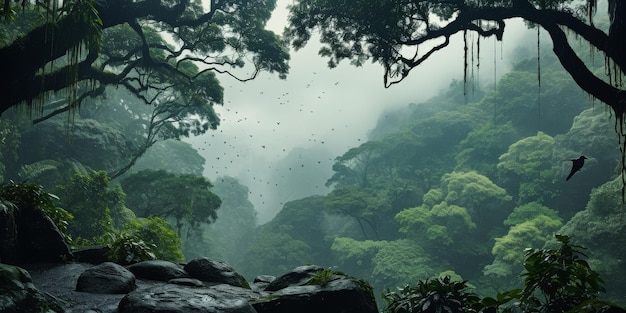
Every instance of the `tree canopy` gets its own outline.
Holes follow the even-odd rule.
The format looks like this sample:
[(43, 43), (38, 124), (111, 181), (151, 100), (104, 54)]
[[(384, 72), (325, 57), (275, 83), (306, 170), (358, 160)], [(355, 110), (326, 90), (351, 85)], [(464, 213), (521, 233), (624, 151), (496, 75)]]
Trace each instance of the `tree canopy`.
[[(626, 12), (626, 6), (622, 1), (610, 0), (608, 8), (611, 25), (607, 33), (596, 27), (592, 20), (597, 4), (597, 0), (588, 0), (583, 3), (564, 0), (509, 0), (487, 1), (465, 0), (439, 1), (365, 1), (345, 0), (337, 1), (315, 0), (297, 0), (290, 8), (289, 26), (285, 32), (294, 48), (301, 48), (309, 41), (315, 31), (320, 31), (320, 40), (323, 46), (319, 51), (321, 55), (329, 58), (329, 66), (334, 66), (343, 60), (350, 60), (352, 64), (360, 65), (369, 60), (383, 64), (385, 70), (384, 81), (386, 86), (399, 82), (432, 55), (449, 45), (451, 36), (458, 33), (466, 35), (472, 31), (482, 37), (493, 37), (502, 41), (507, 19), (521, 18), (533, 25), (539, 25), (548, 33), (553, 43), (553, 52), (580, 87), (596, 98), (611, 106), (619, 117), (625, 113), (623, 104), (625, 97), (622, 89), (601, 75), (596, 75), (575, 52), (567, 36), (566, 31), (572, 32), (602, 53), (611, 61), (610, 69), (618, 69), (611, 74), (619, 77), (626, 65), (623, 36), (623, 17)], [(469, 54), (466, 36), (466, 60)], [(426, 45), (434, 40), (435, 44), (431, 48)]]
[(240, 80), (253, 79), (261, 71), (277, 72), (283, 78), (288, 70), (288, 52), (279, 36), (264, 28), (275, 6), (275, 1), (249, 0), (206, 1), (189, 0), (181, 1), (143, 1), (121, 0), (103, 1), (79, 0), (62, 2), (37, 0), (33, 5), (23, 1), (23, 8), (12, 7), (11, 1), (5, 1), (0, 13), (5, 17), (0, 29), (10, 29), (0, 37), (0, 66), (3, 70), (0, 87), (3, 100), (0, 104), (0, 113), (20, 103), (42, 105), (47, 94), (61, 90), (68, 91), (64, 110), (70, 109), (87, 97), (103, 94), (106, 85), (122, 86), (147, 103), (173, 101), (185, 104), (199, 102), (209, 105), (222, 102), (222, 92), (214, 73), (222, 73)]

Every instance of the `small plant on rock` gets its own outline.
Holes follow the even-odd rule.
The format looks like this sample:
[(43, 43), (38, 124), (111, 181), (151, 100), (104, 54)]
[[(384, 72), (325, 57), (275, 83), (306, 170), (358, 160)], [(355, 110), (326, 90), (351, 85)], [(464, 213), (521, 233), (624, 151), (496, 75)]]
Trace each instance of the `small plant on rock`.
[(110, 248), (109, 255), (109, 259), (114, 262), (125, 265), (126, 264), (131, 264), (147, 260), (154, 260), (156, 257), (153, 251), (154, 245), (146, 244), (144, 241), (133, 235), (125, 233), (114, 234), (109, 232), (106, 236), (106, 240)]

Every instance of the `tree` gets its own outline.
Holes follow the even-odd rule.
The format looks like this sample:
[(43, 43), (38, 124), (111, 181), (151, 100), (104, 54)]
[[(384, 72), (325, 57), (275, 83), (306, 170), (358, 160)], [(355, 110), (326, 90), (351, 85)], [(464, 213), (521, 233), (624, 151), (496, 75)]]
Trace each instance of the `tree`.
[(492, 253), (495, 258), (493, 263), (486, 266), (483, 272), (487, 276), (493, 277), (492, 282), (499, 286), (519, 282), (515, 279), (522, 271), (522, 265), (524, 258), (524, 250), (528, 248), (535, 248), (542, 247), (554, 234), (562, 225), (558, 212), (535, 202), (533, 202), (515, 208), (509, 216), (504, 222), (504, 224), (510, 226), (508, 233), (501, 237), (495, 239), (495, 243), (492, 249)]
[(372, 190), (362, 189), (354, 185), (336, 187), (325, 199), (325, 206), (328, 213), (353, 217), (358, 223), (364, 238), (369, 239), (372, 232), (374, 239), (380, 239), (380, 235), (378, 229), (378, 225), (385, 222), (380, 219), (391, 208), (385, 196), (378, 194)]
[(544, 188), (554, 181), (557, 175), (553, 169), (552, 156), (554, 148), (554, 138), (540, 131), (536, 135), (524, 138), (510, 145), (507, 152), (501, 155), (497, 164), (497, 168), (502, 181), (508, 185), (512, 185), (510, 189), (518, 190), (519, 203), (524, 203), (529, 201), (538, 200), (550, 199), (554, 197), (553, 191), (548, 190)]
[(454, 270), (463, 275), (476, 273), (490, 257), (490, 251), (494, 237), (501, 232), (501, 224), (510, 211), (509, 209), (511, 198), (506, 191), (492, 182), (486, 177), (475, 172), (453, 172), (444, 175), (441, 180), (441, 187), (432, 189), (424, 195), (422, 205), (404, 210), (397, 214), (395, 219), (400, 226), (399, 231), (408, 237), (419, 242), (422, 247), (438, 259), (447, 261), (452, 265)]
[[(616, 117), (616, 123), (622, 126), (615, 128), (620, 133), (623, 189), (622, 194), (626, 193), (626, 107), (626, 93), (621, 81), (626, 65), (626, 2), (618, 0), (608, 0), (609, 27), (606, 31), (596, 27), (593, 21), (593, 16), (597, 8), (598, 0), (588, 0), (583, 3), (566, 0), (499, 0), (487, 1), (465, 0), (437, 1), (401, 1), (345, 0), (337, 1), (315, 0), (297, 0), (290, 8), (289, 26), (285, 29), (285, 34), (296, 49), (302, 48), (311, 38), (313, 33), (319, 32), (322, 45), (319, 54), (329, 59), (328, 64), (332, 68), (345, 59), (358, 66), (369, 60), (382, 64), (384, 68), (384, 83), (386, 87), (401, 81), (412, 71), (431, 56), (449, 45), (451, 36), (460, 32), (464, 35), (465, 79), (468, 72), (468, 57), (475, 55), (469, 51), (469, 32), (478, 34), (476, 46), (479, 51), (481, 37), (492, 37), (502, 41), (505, 29), (505, 21), (514, 18), (521, 18), (535, 27), (541, 27), (548, 33), (553, 44), (553, 52), (563, 67), (583, 90), (595, 98), (610, 106)], [(595, 71), (573, 49), (568, 33), (588, 43), (592, 50), (603, 53), (606, 59), (606, 71)]]
[[(165, 99), (178, 98), (180, 102), (201, 101), (209, 105), (221, 102), (221, 94), (207, 88), (214, 85), (214, 73), (224, 73), (242, 81), (255, 78), (260, 71), (276, 72), (283, 78), (288, 70), (288, 52), (280, 38), (264, 28), (275, 6), (275, 1), (249, 0), (210, 1), (206, 6), (200, 1), (142, 1), (120, 0), (101, 1), (81, 0), (59, 2), (38, 0), (33, 6), (23, 2), (24, 10), (11, 7), (10, 1), (6, 0), (0, 13), (16, 20), (6, 22), (3, 28), (23, 26), (23, 19), (28, 19), (32, 26), (11, 32), (2, 40), (8, 44), (0, 47), (0, 65), (4, 72), (0, 80), (0, 93), (4, 98), (0, 107), (0, 113), (20, 103), (43, 104), (42, 95), (61, 90), (67, 90), (68, 98), (62, 110), (72, 109), (85, 98), (102, 94), (106, 85), (122, 86), (147, 103), (153, 103), (160, 96)], [(34, 11), (40, 14), (27, 14)]]
[(196, 229), (201, 224), (209, 224), (217, 218), (216, 212), (221, 204), (220, 198), (211, 191), (212, 184), (204, 177), (187, 174), (177, 175), (161, 170), (144, 170), (130, 176), (122, 181), (122, 187), (127, 196), (126, 205), (140, 217), (159, 216), (165, 218), (172, 218), (175, 222), (175, 227), (180, 238), (188, 238), (182, 236), (183, 226), (189, 225), (189, 229)]
[(626, 282), (625, 276), (626, 268), (622, 260), (626, 259), (626, 251), (623, 247), (626, 243), (622, 234), (626, 231), (626, 213), (619, 192), (622, 183), (618, 177), (596, 188), (592, 192), (585, 210), (579, 212), (567, 222), (560, 231), (560, 233), (570, 236), (572, 240), (590, 249), (586, 252), (589, 257), (588, 261), (602, 276), (606, 284), (607, 296), (622, 305), (626, 304), (621, 288)]
[[(211, 255), (215, 258), (218, 256), (225, 261), (237, 268), (238, 268), (238, 263), (242, 261), (241, 255), (251, 246), (257, 222), (257, 214), (252, 203), (248, 200), (249, 188), (241, 184), (236, 178), (225, 176), (217, 178), (214, 182), (213, 192), (219, 196), (222, 201), (220, 208), (217, 213), (217, 220), (208, 226), (205, 233), (207, 236), (215, 245), (214, 249), (207, 249), (206, 245), (198, 245), (194, 251), (198, 256), (205, 255)], [(192, 256), (187, 253), (189, 259)]]
[(110, 179), (104, 171), (85, 174), (76, 173), (74, 177), (68, 184), (59, 187), (60, 207), (64, 208), (74, 216), (74, 223), (69, 225), (68, 230), (71, 235), (88, 240), (96, 240), (105, 234), (114, 230), (114, 216), (118, 223), (123, 223), (125, 206), (124, 205), (124, 194), (119, 186), (110, 189)]
[[(462, 32), (465, 36), (466, 61), (469, 54), (467, 32), (475, 32), (481, 37), (493, 37), (501, 41), (505, 30), (505, 20), (521, 17), (532, 25), (539, 25), (549, 34), (553, 44), (553, 51), (563, 66), (583, 90), (612, 107), (618, 117), (623, 117), (626, 111), (622, 104), (626, 99), (623, 90), (593, 73), (575, 52), (567, 37), (565, 29), (572, 32), (606, 55), (619, 71), (617, 76), (626, 69), (626, 46), (624, 42), (624, 16), (626, 12), (626, 5), (617, 0), (609, 0), (608, 12), (611, 24), (607, 32), (595, 27), (592, 18), (597, 5), (597, 0), (587, 0), (582, 14), (580, 4), (565, 0), (512, 0), (478, 1), (471, 0), (435, 1), (350, 1), (297, 0), (290, 8), (289, 25), (285, 32), (296, 49), (303, 47), (310, 40), (313, 30), (321, 33), (320, 40), (323, 45), (319, 53), (328, 58), (331, 67), (346, 59), (357, 65), (363, 64), (366, 60), (381, 63), (385, 68), (384, 81), (386, 86), (399, 82), (429, 57), (447, 46), (452, 35)], [(441, 39), (422, 53), (414, 53), (425, 44), (437, 39)]]

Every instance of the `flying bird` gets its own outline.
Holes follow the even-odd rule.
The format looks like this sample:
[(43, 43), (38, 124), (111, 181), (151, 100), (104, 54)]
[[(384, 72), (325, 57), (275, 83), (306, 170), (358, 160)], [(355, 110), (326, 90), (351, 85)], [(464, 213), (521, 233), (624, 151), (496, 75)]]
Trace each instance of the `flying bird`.
[(587, 159), (585, 156), (581, 156), (577, 159), (573, 159), (569, 160), (572, 161), (572, 168), (569, 174), (566, 179), (567, 182), (577, 171), (578, 171), (582, 168), (584, 164), (584, 160)]

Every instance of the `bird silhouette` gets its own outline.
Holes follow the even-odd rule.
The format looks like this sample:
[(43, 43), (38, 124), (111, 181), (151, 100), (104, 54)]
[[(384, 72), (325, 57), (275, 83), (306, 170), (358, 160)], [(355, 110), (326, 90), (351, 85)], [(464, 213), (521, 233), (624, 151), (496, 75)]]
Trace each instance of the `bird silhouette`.
[(567, 182), (577, 171), (578, 171), (582, 168), (584, 164), (584, 160), (587, 159), (585, 156), (581, 156), (577, 159), (573, 159), (569, 160), (572, 161), (572, 168), (569, 174), (566, 179)]

